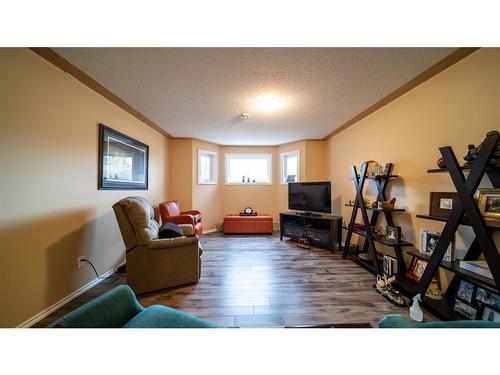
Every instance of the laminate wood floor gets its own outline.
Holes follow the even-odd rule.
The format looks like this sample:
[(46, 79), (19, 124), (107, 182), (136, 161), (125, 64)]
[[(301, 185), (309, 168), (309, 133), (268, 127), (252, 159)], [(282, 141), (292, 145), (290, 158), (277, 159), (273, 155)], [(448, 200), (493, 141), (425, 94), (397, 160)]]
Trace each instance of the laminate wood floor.
[[(202, 277), (197, 284), (163, 290), (138, 296), (140, 303), (147, 307), (155, 303), (179, 309), (203, 318), (223, 327), (281, 327), (295, 325), (342, 323), (370, 323), (373, 327), (384, 314), (399, 313), (408, 318), (408, 309), (394, 306), (373, 289), (374, 276), (351, 261), (342, 259), (340, 253), (333, 254), (325, 250), (312, 248), (307, 250), (299, 248), (291, 241), (280, 241), (278, 235), (239, 235), (225, 236), (219, 233), (203, 235)], [(126, 277), (124, 273), (113, 275), (41, 321), (35, 326), (43, 327), (88, 301), (120, 284), (126, 283)], [(426, 321), (438, 320), (425, 311)]]

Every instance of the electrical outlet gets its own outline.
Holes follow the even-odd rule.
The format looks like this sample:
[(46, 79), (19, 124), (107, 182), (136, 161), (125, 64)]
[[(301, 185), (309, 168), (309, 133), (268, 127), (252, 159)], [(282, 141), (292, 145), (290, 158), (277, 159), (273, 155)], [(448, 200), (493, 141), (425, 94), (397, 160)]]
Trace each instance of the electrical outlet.
[(84, 256), (80, 256), (79, 258), (78, 256), (77, 263), (77, 268), (81, 268), (84, 267), (86, 262), (84, 262), (85, 257)]

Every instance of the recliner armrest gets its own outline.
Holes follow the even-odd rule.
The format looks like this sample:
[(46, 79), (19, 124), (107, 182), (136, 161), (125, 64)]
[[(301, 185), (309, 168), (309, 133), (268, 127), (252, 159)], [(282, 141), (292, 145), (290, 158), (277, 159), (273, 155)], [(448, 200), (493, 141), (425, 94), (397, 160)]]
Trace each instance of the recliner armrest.
[(200, 211), (196, 210), (191, 210), (187, 211), (181, 212), (181, 216), (182, 214), (197, 215), (202, 215), (202, 213)]
[(179, 228), (180, 226), (183, 232), (184, 236), (190, 236), (194, 234), (194, 230), (193, 225), (189, 224), (179, 224)]
[(181, 247), (190, 245), (197, 244), (199, 240), (198, 236), (188, 237), (184, 236), (182, 237), (171, 238), (161, 239), (157, 239), (150, 241), (147, 245), (148, 248), (155, 249), (161, 249)]

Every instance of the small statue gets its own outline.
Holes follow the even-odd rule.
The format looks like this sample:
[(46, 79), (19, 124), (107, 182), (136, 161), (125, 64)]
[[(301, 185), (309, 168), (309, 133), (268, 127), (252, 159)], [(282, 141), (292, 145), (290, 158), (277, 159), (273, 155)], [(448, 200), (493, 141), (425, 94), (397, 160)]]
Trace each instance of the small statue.
[(441, 169), (446, 169), (446, 164), (443, 158), (444, 157), (440, 157), (437, 161), (437, 166)]
[(250, 182), (250, 178), (248, 176), (247, 181), (249, 184)]
[(243, 176), (242, 179), (242, 183), (245, 183), (245, 176)]
[(425, 295), (427, 297), (436, 300), (442, 300), (443, 298), (442, 292), (440, 288), (438, 280), (434, 278), (431, 282), (429, 286)]
[[(467, 145), (468, 151), (464, 158), (466, 161), (463, 166), (466, 167), (470, 166), (475, 159), (476, 159), (481, 148), (483, 143), (481, 142), (478, 147), (472, 144)], [(494, 153), (490, 162), (490, 165), (496, 165), (500, 157), (500, 145), (498, 145)], [(495, 130), (487, 132), (486, 137), (495, 136), (499, 135), (500, 133)]]

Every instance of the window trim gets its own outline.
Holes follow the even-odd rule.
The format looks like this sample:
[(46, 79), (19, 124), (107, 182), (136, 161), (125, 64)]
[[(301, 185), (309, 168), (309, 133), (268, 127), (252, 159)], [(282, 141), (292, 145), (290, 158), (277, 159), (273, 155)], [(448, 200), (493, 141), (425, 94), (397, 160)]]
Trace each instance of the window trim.
[(288, 183), (284, 177), (285, 169), (284, 162), (285, 164), (285, 157), (289, 155), (296, 155), (297, 157), (297, 174), (295, 183), (296, 182), (300, 182), (300, 167), (301, 163), (300, 154), (300, 150), (294, 150), (292, 151), (288, 151), (280, 153), (280, 181), (281, 185), (288, 185)]
[[(217, 183), (218, 178), (217, 167), (218, 162), (217, 161), (217, 152), (215, 151), (200, 149), (198, 149), (198, 175), (197, 177), (198, 185), (216, 185)], [(213, 174), (214, 180), (208, 181), (201, 180), (201, 156), (205, 156), (203, 155), (213, 155), (214, 159), (213, 170)]]
[[(246, 153), (234, 152), (225, 153), (225, 164), (224, 179), (225, 185), (236, 186), (268, 186), (273, 185), (273, 162), (272, 153), (262, 152)], [(248, 157), (249, 158), (258, 156), (259, 157), (265, 156), (268, 162), (269, 176), (269, 182), (252, 182), (248, 183), (236, 182), (228, 182), (229, 161), (231, 157), (236, 157), (234, 156), (242, 158)]]

